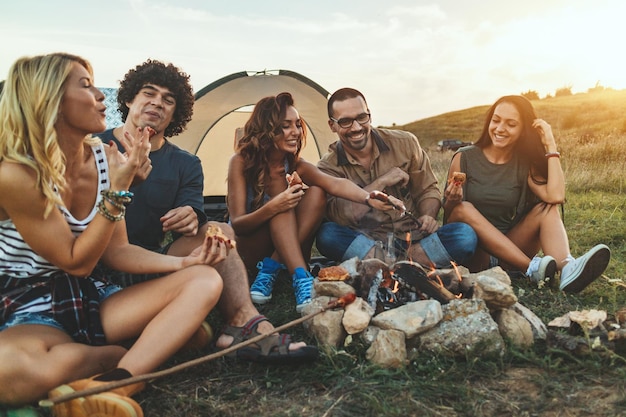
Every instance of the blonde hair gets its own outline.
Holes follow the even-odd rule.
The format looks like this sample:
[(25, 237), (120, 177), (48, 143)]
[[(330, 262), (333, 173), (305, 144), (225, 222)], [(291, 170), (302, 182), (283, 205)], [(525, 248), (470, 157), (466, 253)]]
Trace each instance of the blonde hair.
[[(59, 146), (55, 127), (59, 114), (60, 105), (66, 89), (65, 84), (70, 73), (74, 62), (79, 63), (93, 76), (93, 71), (89, 62), (81, 57), (65, 53), (53, 53), (51, 54), (19, 58), (10, 69), (0, 99), (0, 161), (7, 160), (26, 165), (33, 169), (37, 176), (37, 189), (43, 193), (47, 201), (44, 216), (47, 217), (54, 207), (63, 203), (59, 193), (66, 187), (65, 175), (66, 165), (65, 157)], [(97, 143), (99, 139), (88, 137), (86, 143)]]

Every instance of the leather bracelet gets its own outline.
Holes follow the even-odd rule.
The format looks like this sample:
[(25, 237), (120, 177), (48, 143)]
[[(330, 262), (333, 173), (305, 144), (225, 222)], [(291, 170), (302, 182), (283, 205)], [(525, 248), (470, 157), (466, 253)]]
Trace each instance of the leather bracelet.
[(556, 157), (556, 158), (560, 158), (560, 153), (558, 152), (549, 152), (545, 154), (546, 159), (547, 158)]

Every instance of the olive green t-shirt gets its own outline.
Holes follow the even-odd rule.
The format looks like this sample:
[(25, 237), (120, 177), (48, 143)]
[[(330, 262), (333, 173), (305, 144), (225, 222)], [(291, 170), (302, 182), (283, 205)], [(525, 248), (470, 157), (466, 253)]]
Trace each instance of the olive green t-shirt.
[(503, 233), (507, 233), (519, 219), (518, 214), (522, 214), (525, 207), (527, 189), (528, 167), (515, 154), (509, 162), (502, 164), (491, 163), (485, 156), (481, 148), (474, 146), (469, 146), (459, 149), (461, 170), (466, 173), (466, 181), (463, 187), (464, 200), (471, 202), (486, 219)]

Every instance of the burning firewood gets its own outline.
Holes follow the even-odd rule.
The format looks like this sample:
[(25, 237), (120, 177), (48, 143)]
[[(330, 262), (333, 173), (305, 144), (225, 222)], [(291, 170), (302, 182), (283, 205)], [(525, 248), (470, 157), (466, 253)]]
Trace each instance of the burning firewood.
[(420, 292), (445, 304), (452, 300), (458, 298), (446, 288), (441, 281), (430, 277), (428, 273), (422, 266), (417, 263), (406, 261), (401, 261), (394, 264), (392, 272), (393, 278), (400, 282), (400, 284), (416, 292)]

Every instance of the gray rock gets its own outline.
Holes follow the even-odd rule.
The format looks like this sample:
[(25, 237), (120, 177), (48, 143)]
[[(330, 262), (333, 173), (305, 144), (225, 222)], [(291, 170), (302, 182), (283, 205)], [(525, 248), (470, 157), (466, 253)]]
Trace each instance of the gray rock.
[(399, 368), (405, 366), (407, 363), (405, 336), (402, 331), (394, 330), (380, 330), (373, 342), (366, 352), (366, 358), (372, 362), (382, 367), (393, 368)]
[(485, 356), (500, 355), (504, 353), (505, 344), (497, 325), (491, 316), (484, 302), (476, 299), (458, 299), (442, 307), (444, 318), (437, 326), (422, 334), (411, 343), (416, 343), (419, 351), (429, 351), (434, 353), (466, 358), (470, 356), (481, 357)]
[(420, 300), (422, 301), (412, 302), (400, 307), (383, 312), (373, 317), (371, 323), (376, 326), (382, 329), (391, 329), (400, 330), (404, 332), (407, 338), (413, 337), (428, 330), (437, 325), (443, 319), (442, 306), (437, 300)]

